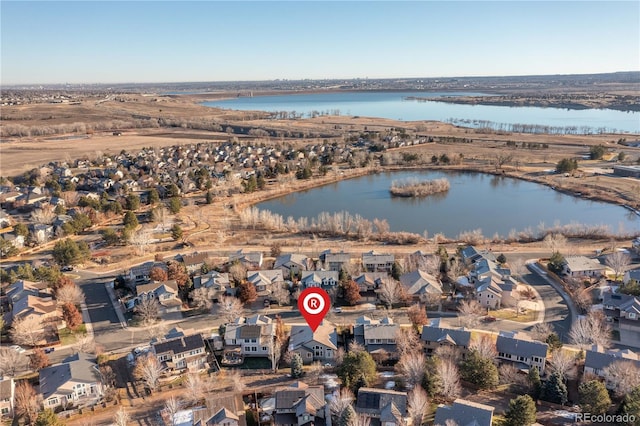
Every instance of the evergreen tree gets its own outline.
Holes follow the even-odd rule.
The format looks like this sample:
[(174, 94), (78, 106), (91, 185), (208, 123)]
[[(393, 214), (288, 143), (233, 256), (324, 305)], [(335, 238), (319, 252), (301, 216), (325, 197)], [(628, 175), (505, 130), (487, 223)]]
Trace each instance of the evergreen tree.
[(134, 194), (131, 194), (126, 197), (126, 209), (129, 210), (137, 210), (140, 206), (140, 201), (139, 196)]
[(153, 205), (157, 204), (160, 200), (159, 194), (157, 190), (154, 188), (148, 191), (147, 201), (148, 199), (148, 204)]
[(182, 229), (178, 224), (174, 224), (171, 229), (171, 234), (173, 239), (176, 241), (182, 238), (183, 236), (183, 231)]
[(636, 387), (634, 390), (625, 396), (618, 413), (623, 415), (627, 414), (630, 417), (634, 415), (635, 421), (631, 423), (634, 426), (640, 426), (640, 387)]
[(504, 254), (500, 254), (496, 259), (500, 264), (505, 264), (507, 261), (506, 256)]
[(472, 350), (467, 358), (462, 362), (460, 372), (463, 379), (477, 386), (482, 389), (489, 389), (499, 385), (499, 376), (497, 368), (492, 359), (488, 358), (483, 358), (476, 350)]
[[(356, 381), (365, 386), (369, 386), (377, 379), (375, 362), (369, 353), (364, 351), (360, 351), (358, 352), (350, 352), (346, 354), (343, 359), (343, 363), (339, 367), (337, 373), (344, 385), (352, 389), (356, 385)], [(362, 377), (364, 381), (358, 381)]]
[(539, 399), (542, 385), (538, 369), (535, 365), (534, 367), (530, 368), (528, 375), (528, 381), (530, 386), (531, 392), (531, 396), (535, 399)]
[(509, 407), (505, 414), (506, 422), (506, 426), (528, 426), (536, 422), (536, 408), (534, 400), (528, 395), (521, 395), (514, 399), (510, 400)]
[(545, 383), (542, 389), (542, 399), (550, 402), (559, 404), (564, 405), (567, 401), (567, 389), (561, 377), (558, 373), (553, 373)]
[(207, 191), (205, 200), (206, 204), (212, 204), (214, 199), (213, 195), (211, 191)]
[(178, 197), (172, 197), (169, 201), (169, 211), (173, 214), (175, 214), (179, 213), (182, 207), (181, 199)]
[(580, 384), (578, 389), (579, 393), (579, 402), (582, 412), (586, 412), (597, 415), (606, 413), (611, 403), (611, 401), (607, 390), (604, 384), (597, 380), (593, 380)]
[(126, 229), (127, 228), (132, 229), (136, 228), (139, 224), (137, 217), (135, 213), (131, 211), (127, 211), (124, 216), (123, 223)]
[(342, 412), (338, 422), (338, 426), (355, 426), (357, 422), (357, 415), (352, 405), (350, 403)]
[(264, 189), (266, 185), (266, 182), (264, 177), (262, 173), (258, 175), (257, 180), (257, 188), (260, 190)]
[(291, 374), (292, 378), (298, 378), (302, 377), (303, 373), (303, 361), (301, 356), (297, 353), (295, 353), (292, 358), (291, 365)]
[(55, 413), (52, 409), (46, 409), (39, 413), (34, 424), (37, 426), (64, 426), (65, 424)]
[(548, 265), (549, 270), (557, 274), (561, 272), (562, 271), (565, 260), (564, 256), (560, 253), (556, 251), (557, 252), (554, 252), (550, 258)]

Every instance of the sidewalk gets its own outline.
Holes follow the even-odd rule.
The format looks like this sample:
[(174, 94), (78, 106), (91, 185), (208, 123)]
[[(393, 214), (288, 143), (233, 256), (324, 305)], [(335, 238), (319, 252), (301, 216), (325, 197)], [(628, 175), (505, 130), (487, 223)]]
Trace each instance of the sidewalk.
[(109, 283), (104, 283), (105, 287), (110, 299), (114, 309), (122, 328), (126, 329), (128, 326), (127, 322), (122, 312), (121, 305), (117, 300), (114, 291), (112, 287)]

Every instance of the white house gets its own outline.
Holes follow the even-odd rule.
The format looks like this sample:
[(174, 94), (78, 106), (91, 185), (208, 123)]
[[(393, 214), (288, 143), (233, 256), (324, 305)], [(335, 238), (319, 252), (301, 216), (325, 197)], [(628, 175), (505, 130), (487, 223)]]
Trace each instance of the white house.
[(227, 324), (224, 335), (225, 345), (228, 348), (239, 348), (242, 355), (246, 357), (269, 357), (273, 348), (273, 342), (275, 338), (275, 324), (271, 318), (261, 315), (256, 315), (248, 318), (242, 317), (231, 323)]
[(301, 283), (304, 288), (315, 287), (333, 287), (338, 285), (339, 279), (339, 273), (336, 271), (302, 271)]

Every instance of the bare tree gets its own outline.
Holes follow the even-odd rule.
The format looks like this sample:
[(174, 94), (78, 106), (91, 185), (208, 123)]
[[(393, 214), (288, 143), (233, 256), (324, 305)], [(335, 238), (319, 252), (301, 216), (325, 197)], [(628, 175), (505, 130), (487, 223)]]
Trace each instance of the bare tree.
[(281, 283), (275, 283), (272, 292), (271, 297), (280, 305), (289, 303), (290, 299), (290, 294), (288, 288), (286, 288), (285, 284)]
[(434, 352), (435, 356), (442, 360), (448, 359), (455, 363), (453, 364), (458, 364), (462, 359), (461, 348), (457, 346), (451, 345), (441, 345), (436, 348)]
[(603, 372), (606, 380), (612, 387), (617, 396), (622, 396), (628, 394), (640, 385), (640, 368), (633, 363), (635, 362), (628, 360), (616, 360), (604, 368)]
[(335, 398), (331, 400), (329, 407), (333, 418), (337, 423), (346, 409), (353, 404), (355, 398), (353, 394), (348, 387), (342, 387), (339, 391)]
[(569, 351), (563, 350), (556, 350), (553, 354), (549, 362), (550, 367), (552, 372), (558, 373), (563, 379), (568, 380), (574, 378), (576, 374), (576, 362), (575, 357)]
[(246, 387), (242, 379), (242, 377), (239, 371), (235, 370), (229, 375), (229, 379), (231, 383), (233, 390), (233, 391), (238, 393), (243, 391)]
[(607, 347), (610, 345), (611, 337), (611, 329), (609, 325), (605, 320), (602, 314), (599, 315), (592, 311), (587, 316), (579, 318), (573, 324), (569, 333), (569, 337), (573, 343), (584, 349), (589, 346), (595, 344)]
[(396, 367), (405, 380), (406, 384), (414, 387), (418, 386), (422, 381), (426, 370), (426, 360), (425, 355), (421, 352), (415, 351), (417, 352), (404, 353), (400, 358)]
[(361, 344), (355, 340), (351, 340), (349, 343), (349, 352), (357, 353), (366, 351), (365, 350), (365, 347)]
[(242, 316), (243, 306), (240, 300), (234, 297), (230, 296), (223, 296), (220, 300), (218, 306), (218, 312), (220, 316), (224, 319), (225, 323), (229, 323)]
[(152, 392), (157, 388), (159, 379), (162, 372), (162, 366), (153, 353), (148, 353), (148, 354), (141, 356), (137, 359), (136, 365), (133, 372), (134, 377), (138, 380), (142, 381), (148, 389)]
[(430, 405), (428, 397), (424, 389), (420, 385), (410, 391), (407, 396), (407, 407), (408, 413), (412, 421), (412, 425), (419, 426), (425, 424), (427, 416), (430, 410)]
[(385, 304), (389, 307), (391, 307), (400, 301), (402, 296), (402, 292), (400, 288), (401, 284), (397, 281), (391, 278), (385, 278), (382, 282), (378, 290), (378, 298)]
[(138, 316), (143, 325), (148, 326), (156, 322), (158, 318), (159, 314), (159, 306), (158, 302), (155, 298), (151, 297), (143, 297), (141, 301), (136, 305), (134, 309), (134, 313)]
[(476, 350), (482, 358), (491, 359), (495, 358), (497, 355), (496, 345), (493, 339), (486, 335), (479, 335), (471, 339), (469, 346), (469, 350)]
[(36, 346), (45, 336), (42, 319), (35, 315), (30, 315), (28, 316), (14, 318), (10, 332), (13, 342), (20, 345)]
[(82, 334), (84, 335), (78, 337), (72, 347), (75, 353), (89, 353), (94, 354), (96, 351), (96, 345), (93, 336), (86, 334)]
[(623, 252), (617, 251), (611, 254), (606, 257), (605, 264), (611, 268), (614, 272), (616, 281), (621, 281), (624, 273), (631, 262), (631, 259), (629, 255)]
[(34, 421), (37, 415), (40, 410), (41, 398), (36, 392), (32, 385), (27, 380), (23, 380), (16, 385), (14, 397), (15, 411), (18, 416), (25, 418), (28, 424)]
[(211, 293), (210, 289), (205, 287), (199, 287), (201, 288), (194, 289), (191, 293), (191, 298), (193, 302), (195, 308), (200, 309), (207, 309), (211, 308), (212, 304), (212, 300)]
[(567, 246), (567, 238), (563, 235), (559, 233), (552, 234), (550, 233), (545, 236), (543, 240), (544, 245), (553, 253), (559, 252)]
[(31, 218), (34, 223), (41, 224), (49, 224), (53, 223), (53, 222), (56, 217), (56, 215), (54, 211), (54, 207), (50, 205), (46, 205), (41, 208), (34, 210), (31, 215)]
[(479, 303), (475, 300), (464, 300), (459, 304), (458, 308), (459, 314), (458, 319), (460, 324), (464, 327), (472, 328), (476, 326), (479, 322), (480, 316), (484, 314), (484, 310)]
[(129, 414), (125, 409), (124, 407), (121, 407), (115, 414), (113, 418), (114, 425), (117, 426), (126, 426), (130, 423), (131, 418)]
[(232, 280), (238, 285), (246, 279), (247, 275), (247, 270), (242, 263), (237, 262), (229, 267), (229, 275)]
[(131, 238), (131, 244), (136, 247), (136, 252), (137, 250), (138, 255), (143, 256), (146, 254), (148, 246), (151, 244), (152, 234), (151, 230), (141, 229), (133, 234)]
[(74, 284), (70, 284), (58, 288), (56, 292), (56, 298), (59, 304), (70, 303), (76, 305), (80, 305), (84, 300), (84, 294), (78, 286)]
[(450, 360), (441, 360), (437, 365), (437, 373), (440, 378), (442, 386), (440, 394), (447, 399), (452, 399), (456, 397), (460, 394), (461, 387), (460, 386), (460, 378), (457, 366)]
[(530, 334), (533, 340), (536, 340), (541, 342), (545, 342), (549, 335), (553, 333), (553, 332), (549, 323), (543, 323), (538, 323), (533, 326), (530, 332)]
[(503, 384), (514, 384), (519, 385), (524, 384), (523, 375), (521, 375), (518, 369), (514, 364), (510, 363), (504, 363), (498, 368), (500, 383)]
[(419, 351), (418, 352), (422, 351), (422, 346), (420, 338), (413, 328), (399, 328), (396, 333), (396, 340), (397, 350), (400, 356), (410, 353)]
[(166, 425), (171, 426), (176, 426), (175, 419), (175, 415), (180, 409), (182, 405), (181, 401), (177, 398), (171, 395), (165, 402), (163, 410), (163, 415), (164, 413), (167, 419)]
[(515, 258), (508, 263), (510, 268), (511, 274), (515, 277), (520, 281), (522, 281), (523, 277), (527, 272), (527, 268), (523, 259), (519, 258)]
[(196, 404), (204, 398), (205, 388), (202, 378), (199, 374), (195, 373), (189, 373), (186, 378), (184, 383), (186, 400), (191, 404)]
[(10, 376), (14, 376), (18, 368), (26, 364), (26, 358), (16, 350), (9, 348), (4, 347), (0, 349), (0, 376), (6, 375)]
[(279, 361), (281, 356), (282, 350), (282, 343), (280, 339), (276, 339), (269, 337), (269, 355), (271, 363), (271, 367), (273, 372), (277, 371)]

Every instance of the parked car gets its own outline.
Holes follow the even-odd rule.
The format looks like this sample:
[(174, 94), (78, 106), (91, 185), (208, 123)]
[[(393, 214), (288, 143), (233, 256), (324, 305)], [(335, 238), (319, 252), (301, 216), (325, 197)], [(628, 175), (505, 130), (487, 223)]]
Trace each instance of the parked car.
[(62, 273), (63, 272), (70, 272), (74, 270), (74, 267), (70, 265), (68, 265), (61, 268)]
[(263, 306), (268, 308), (269, 306), (270, 308), (270, 304), (271, 304), (269, 299), (265, 299), (263, 305)]
[(336, 307), (332, 310), (336, 313), (342, 313), (342, 308), (340, 307)]
[(51, 347), (44, 349), (44, 353), (48, 354), (54, 352), (55, 348)]
[(9, 347), (19, 353), (24, 353), (26, 350), (18, 345), (13, 345)]

